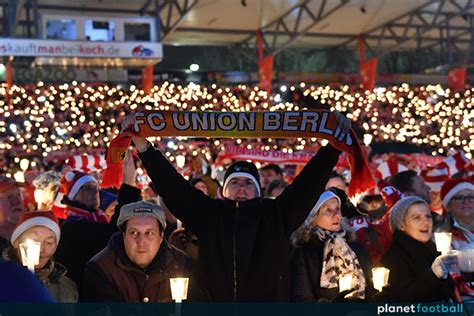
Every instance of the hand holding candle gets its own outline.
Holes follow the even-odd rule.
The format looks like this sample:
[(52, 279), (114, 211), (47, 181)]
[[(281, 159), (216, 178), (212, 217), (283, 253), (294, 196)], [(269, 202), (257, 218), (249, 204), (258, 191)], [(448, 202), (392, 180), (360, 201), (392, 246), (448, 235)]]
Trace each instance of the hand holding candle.
[(374, 288), (380, 292), (382, 292), (384, 286), (388, 285), (388, 281), (390, 270), (386, 268), (382, 267), (377, 267), (372, 269), (373, 280), (373, 284)]
[(344, 274), (346, 275), (341, 275), (341, 277), (339, 279), (339, 291), (340, 293), (344, 291), (350, 290), (354, 287), (352, 286), (353, 278), (352, 274)]
[(184, 300), (187, 299), (188, 286), (189, 282), (189, 278), (170, 278), (170, 282), (172, 298), (177, 303), (181, 303), (183, 299)]
[(437, 251), (441, 252), (442, 255), (446, 255), (450, 250), (451, 249), (452, 233), (446, 232), (436, 232), (434, 233)]
[(40, 242), (36, 242), (30, 239), (27, 239), (25, 243), (21, 243), (19, 244), (22, 261), (23, 265), (28, 267), (29, 270), (33, 273), (35, 272), (34, 267), (39, 264), (40, 253), (41, 249), (41, 244)]

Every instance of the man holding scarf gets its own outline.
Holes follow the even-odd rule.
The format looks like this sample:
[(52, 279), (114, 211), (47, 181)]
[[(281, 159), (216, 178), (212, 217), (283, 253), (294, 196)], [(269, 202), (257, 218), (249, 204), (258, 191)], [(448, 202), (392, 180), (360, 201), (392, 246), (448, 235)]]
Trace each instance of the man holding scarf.
[[(225, 302), (274, 301), (289, 301), (289, 284), (288, 280), (290, 243), (289, 238), (291, 234), (304, 220), (324, 190), (333, 168), (337, 162), (340, 151), (329, 145), (320, 149), (286, 190), (276, 199), (262, 199), (258, 171), (253, 164), (241, 161), (230, 166), (225, 174), (223, 190), (224, 200), (214, 200), (189, 184), (187, 180), (179, 174), (162, 153), (151, 146), (145, 138), (134, 135), (132, 139), (138, 151), (143, 164), (157, 191), (173, 214), (196, 234), (200, 243), (196, 282), (205, 289), (206, 296), (200, 300)], [(337, 112), (336, 117), (339, 128), (346, 134), (350, 128), (350, 121)], [(126, 117), (122, 125), (122, 130), (130, 130), (135, 124), (135, 114)]]

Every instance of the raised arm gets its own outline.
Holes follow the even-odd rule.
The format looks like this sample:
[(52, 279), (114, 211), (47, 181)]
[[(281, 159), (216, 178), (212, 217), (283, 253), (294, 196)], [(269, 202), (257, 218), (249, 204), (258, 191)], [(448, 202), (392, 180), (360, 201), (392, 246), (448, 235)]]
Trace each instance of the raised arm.
[(300, 173), (276, 200), (277, 208), (283, 212), (286, 219), (288, 235), (290, 234), (300, 226), (316, 203), (320, 195), (324, 192), (326, 184), (330, 177), (332, 170), (337, 163), (340, 151), (329, 145), (320, 149), (316, 155), (311, 159)]
[(200, 225), (206, 223), (206, 219), (204, 215), (207, 210), (215, 209), (216, 201), (207, 196), (201, 191), (193, 187), (173, 166), (160, 151), (156, 150), (151, 146), (144, 152), (138, 154), (141, 160), (156, 189), (157, 193), (161, 196), (164, 202), (171, 212), (194, 232), (198, 233)]
[[(206, 224), (206, 219), (204, 213), (208, 210), (215, 209), (215, 204), (218, 202), (203, 194), (200, 190), (196, 189), (182, 176), (159, 150), (155, 150), (145, 138), (139, 137), (132, 137), (132, 141), (136, 147), (143, 165), (145, 168), (155, 187), (157, 192), (162, 198), (164, 202), (171, 212), (194, 232), (198, 234), (202, 226)], [(122, 130), (130, 130), (135, 123), (135, 117), (131, 113), (122, 123)]]

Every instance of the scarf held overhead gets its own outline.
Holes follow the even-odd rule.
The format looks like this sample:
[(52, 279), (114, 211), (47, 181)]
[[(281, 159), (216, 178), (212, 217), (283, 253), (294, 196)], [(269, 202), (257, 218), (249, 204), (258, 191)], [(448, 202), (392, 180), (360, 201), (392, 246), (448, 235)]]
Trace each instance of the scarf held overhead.
[(284, 112), (200, 112), (178, 111), (141, 111), (135, 113), (135, 123), (132, 131), (122, 133), (110, 142), (107, 158), (107, 167), (101, 187), (119, 187), (122, 177), (122, 163), (131, 141), (131, 136), (142, 137), (203, 137), (226, 138), (307, 138), (318, 137), (326, 139), (336, 148), (349, 154), (352, 175), (348, 193), (352, 196), (361, 193), (375, 185), (365, 155), (358, 142), (355, 134), (352, 130), (346, 134), (339, 129), (334, 114), (326, 110), (316, 110), (298, 112), (294, 111)]

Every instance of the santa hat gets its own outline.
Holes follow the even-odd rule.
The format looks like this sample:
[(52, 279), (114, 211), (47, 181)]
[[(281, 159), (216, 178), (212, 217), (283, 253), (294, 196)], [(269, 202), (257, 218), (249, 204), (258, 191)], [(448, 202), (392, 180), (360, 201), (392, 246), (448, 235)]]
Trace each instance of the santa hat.
[(387, 207), (388, 212), (400, 199), (406, 197), (406, 195), (402, 193), (397, 189), (386, 181), (384, 180), (379, 180), (377, 184), (377, 186), (384, 201)]
[(464, 152), (461, 150), (459, 151), (453, 155), (446, 158), (443, 162), (447, 167), (449, 169), (450, 175), (454, 175), (461, 171), (467, 167), (471, 164), (470, 160), (466, 157)]
[(437, 164), (439, 165), (425, 167), (421, 172), (420, 176), (423, 178), (425, 183), (430, 187), (431, 191), (440, 192), (442, 186), (444, 182), (450, 179), (450, 173), (449, 169), (446, 165), (442, 164)]
[(79, 191), (82, 186), (90, 182), (98, 183), (98, 181), (91, 175), (78, 171), (74, 170), (69, 172), (62, 176), (61, 181), (61, 193), (68, 197), (71, 201)]
[(441, 189), (441, 197), (444, 206), (446, 209), (449, 202), (452, 198), (455, 195), (459, 192), (465, 189), (469, 189), (474, 191), (474, 184), (471, 180), (463, 178), (459, 178), (455, 179), (452, 179), (445, 182)]
[(374, 174), (374, 175), (377, 179), (382, 180), (394, 175), (403, 171), (407, 171), (408, 169), (407, 167), (399, 163), (396, 157), (392, 156), (388, 160), (381, 163), (377, 168)]
[(67, 205), (63, 204), (62, 201), (64, 197), (63, 189), (60, 186), (60, 188), (53, 203), (52, 209), (51, 210), (55, 215), (57, 217), (60, 219), (66, 219), (67, 217), (65, 211), (67, 207)]
[(223, 192), (225, 192), (226, 188), (232, 179), (238, 177), (244, 177), (249, 179), (253, 182), (256, 187), (259, 197), (261, 194), (260, 183), (258, 171), (254, 164), (250, 163), (246, 161), (239, 161), (232, 164), (227, 170), (224, 177)]
[(30, 212), (21, 214), (18, 222), (12, 234), (11, 239), (12, 244), (26, 231), (31, 228), (35, 226), (40, 226), (45, 227), (53, 231), (56, 237), (56, 246), (59, 242), (60, 238), (60, 231), (59, 222), (56, 216), (52, 212), (48, 211), (39, 211), (35, 212)]

